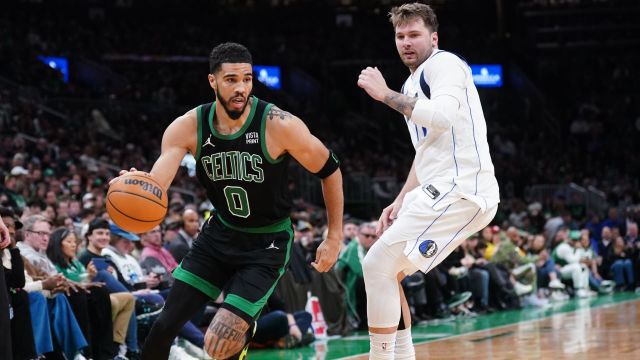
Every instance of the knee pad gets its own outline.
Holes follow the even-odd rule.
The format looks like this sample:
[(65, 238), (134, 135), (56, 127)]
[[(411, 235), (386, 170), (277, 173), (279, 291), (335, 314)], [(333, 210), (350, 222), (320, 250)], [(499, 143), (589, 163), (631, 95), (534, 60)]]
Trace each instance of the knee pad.
[(378, 241), (368, 252), (363, 262), (363, 270), (367, 295), (367, 314), (370, 327), (387, 328), (397, 326), (399, 321), (401, 312), (400, 303), (399, 285), (397, 279), (397, 274), (402, 271), (408, 261), (402, 252), (402, 244), (395, 244), (390, 246), (382, 242)]

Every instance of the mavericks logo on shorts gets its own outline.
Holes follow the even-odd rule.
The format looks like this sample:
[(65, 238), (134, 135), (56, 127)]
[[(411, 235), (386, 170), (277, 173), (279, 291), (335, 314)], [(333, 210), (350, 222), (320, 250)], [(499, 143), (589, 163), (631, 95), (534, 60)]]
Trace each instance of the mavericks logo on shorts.
[(420, 253), (426, 258), (430, 258), (434, 256), (437, 253), (438, 249), (437, 244), (432, 240), (426, 240), (421, 243), (420, 242), (419, 249)]

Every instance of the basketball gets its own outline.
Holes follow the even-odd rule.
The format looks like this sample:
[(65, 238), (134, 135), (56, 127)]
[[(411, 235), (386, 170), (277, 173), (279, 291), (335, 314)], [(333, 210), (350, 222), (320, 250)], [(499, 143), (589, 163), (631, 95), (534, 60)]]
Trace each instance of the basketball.
[(106, 208), (112, 221), (124, 230), (135, 233), (142, 233), (150, 230), (163, 221), (167, 211), (168, 200), (166, 192), (150, 174), (142, 171), (136, 171), (127, 173), (117, 178), (109, 187), (106, 203)]

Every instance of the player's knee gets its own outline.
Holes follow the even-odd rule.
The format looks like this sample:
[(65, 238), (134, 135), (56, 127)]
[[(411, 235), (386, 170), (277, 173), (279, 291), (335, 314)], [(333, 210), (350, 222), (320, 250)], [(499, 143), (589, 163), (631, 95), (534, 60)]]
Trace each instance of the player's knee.
[(371, 279), (371, 277), (375, 270), (376, 264), (374, 263), (378, 260), (375, 260), (373, 255), (370, 251), (364, 258), (362, 264), (363, 275), (364, 277), (365, 282), (369, 282)]
[(382, 249), (383, 244), (375, 243), (365, 256), (362, 265), (364, 278), (366, 283), (370, 282), (374, 277), (379, 276), (386, 277), (390, 274), (384, 274), (384, 270), (390, 267), (385, 258), (385, 253), (383, 247)]

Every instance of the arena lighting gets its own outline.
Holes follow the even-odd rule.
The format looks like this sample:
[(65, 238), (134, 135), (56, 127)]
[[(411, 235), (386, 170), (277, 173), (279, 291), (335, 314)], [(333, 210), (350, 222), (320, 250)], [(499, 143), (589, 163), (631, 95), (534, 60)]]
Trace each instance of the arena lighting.
[(256, 75), (257, 80), (269, 87), (277, 90), (281, 89), (280, 72), (280, 66), (253, 65), (253, 69)]
[(501, 87), (503, 83), (502, 70), (502, 65), (498, 64), (472, 64), (470, 65), (474, 82), (477, 87)]
[(36, 57), (44, 63), (53, 69), (58, 71), (62, 73), (63, 77), (65, 83), (68, 83), (69, 79), (69, 72), (68, 59), (64, 57), (40, 56)]

